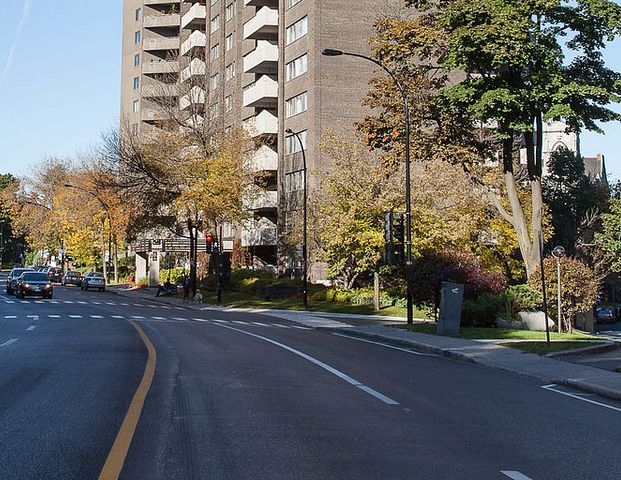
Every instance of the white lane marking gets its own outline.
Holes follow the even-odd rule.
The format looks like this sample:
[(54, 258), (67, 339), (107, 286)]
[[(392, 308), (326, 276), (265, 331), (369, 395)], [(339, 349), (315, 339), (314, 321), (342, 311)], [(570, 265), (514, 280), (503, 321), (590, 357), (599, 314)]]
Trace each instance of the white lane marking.
[(399, 405), (399, 403), (383, 394), (363, 384), (357, 380), (321, 361), (311, 356), (293, 348), (269, 338), (230, 326), (219, 324), (214, 324), (217, 326), (238, 332), (268, 342), (300, 357), (312, 363), (329, 372), (348, 383), (356, 387), (372, 396), (389, 405)]
[(14, 315), (8, 315), (3, 317), (6, 319), (15, 319), (18, 317)]
[(185, 308), (179, 307), (174, 307), (175, 310), (185, 310)]
[(114, 302), (105, 302), (106, 305), (114, 305), (112, 306), (118, 305)]
[(0, 344), (0, 347), (3, 347), (8, 346), (18, 341), (18, 339), (16, 338), (14, 338), (7, 341), (2, 344)]
[(226, 323), (230, 323), (228, 321), (216, 319), (212, 319), (213, 322), (222, 323), (222, 324)]
[(157, 317), (153, 316), (155, 317), (151, 317), (151, 319), (156, 320), (166, 320), (166, 318), (164, 317), (159, 317), (159, 316)]
[(25, 330), (30, 331), (31, 331), (35, 329), (36, 327), (36, 325), (32, 325), (30, 326)]
[(82, 304), (87, 304), (87, 302), (83, 301), (78, 301), (75, 303)]
[(38, 304), (42, 304), (45, 303), (41, 300), (37, 300), (35, 301), (34, 302), (34, 303)]
[(285, 325), (279, 324), (272, 324), (272, 326), (277, 327), (284, 328), (288, 329), (290, 327)]
[(121, 306), (128, 306), (131, 304), (125, 303), (120, 303)]
[(124, 319), (124, 316), (118, 315), (114, 315), (112, 316), (111, 317), (111, 318), (116, 319)]
[(333, 335), (340, 337), (358, 341), (377, 345), (411, 354), (422, 356), (439, 356), (435, 354), (423, 353), (411, 350), (406, 349), (383, 343), (360, 338), (338, 333), (333, 333)]
[(195, 318), (193, 319), (194, 321), (203, 322), (210, 323), (210, 320), (204, 319)]
[(243, 321), (237, 321), (233, 320), (232, 323), (243, 325), (248, 325), (248, 323)]
[(101, 305), (101, 302), (93, 301), (91, 301), (90, 304), (97, 305)]
[(131, 316), (132, 319), (145, 319), (145, 317), (141, 316)]
[(621, 412), (621, 408), (616, 407), (600, 402), (595, 401), (578, 395), (553, 388), (558, 386), (555, 384), (550, 384), (541, 387), (541, 388), (563, 395), (576, 399), (603, 407), (616, 411)]
[(161, 306), (158, 308), (166, 309), (170, 310), (172, 308), (169, 306)]
[(83, 318), (82, 315), (69, 315), (69, 319), (70, 318), (74, 319)]
[(16, 302), (12, 300), (6, 300), (5, 303), (8, 304), (13, 304)]
[(514, 480), (532, 480), (531, 478), (525, 475), (518, 471), (501, 471), (501, 473), (510, 478)]
[(98, 319), (102, 319), (105, 317), (98, 315), (90, 315), (90, 318)]
[(31, 319), (35, 321), (38, 321), (39, 319), (39, 315), (27, 315), (27, 318)]
[(54, 300), (49, 300), (48, 303), (54, 304), (58, 304), (61, 302)]
[(61, 318), (60, 315), (48, 315), (48, 318)]
[[(171, 319), (178, 321), (185, 321), (189, 320), (186, 318), (178, 317), (174, 317)], [(197, 320), (196, 318), (195, 320)]]
[(65, 304), (73, 304), (76, 302), (72, 301), (70, 301), (66, 300), (62, 302)]
[(259, 322), (251, 322), (252, 324), (260, 326), (268, 327), (272, 326), (271, 325)]
[(308, 327), (301, 326), (295, 325), (291, 325), (290, 328), (292, 328), (304, 330), (313, 330), (312, 328)]
[(137, 307), (142, 307), (143, 305), (141, 304), (137, 304), (135, 303), (130, 305)]

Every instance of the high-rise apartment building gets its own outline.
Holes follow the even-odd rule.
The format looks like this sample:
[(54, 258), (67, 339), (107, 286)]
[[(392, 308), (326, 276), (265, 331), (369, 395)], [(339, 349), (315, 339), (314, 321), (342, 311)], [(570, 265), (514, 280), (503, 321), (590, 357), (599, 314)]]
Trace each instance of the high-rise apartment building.
[[(370, 54), (369, 39), (374, 21), (394, 0), (329, 1), (325, 0), (222, 0), (192, 1), (124, 0), (122, 118), (138, 136), (165, 118), (153, 104), (161, 104), (162, 96), (176, 102), (181, 111), (188, 110), (188, 116), (225, 129), (242, 126), (259, 140), (254, 165), (260, 173), (263, 194), (249, 202), (248, 209), (253, 212), (253, 218), (238, 229), (237, 236), (253, 255), (257, 263), (296, 267), (277, 251), (279, 233), (287, 229), (297, 216), (294, 211), (300, 208), (304, 174), (300, 143), (284, 133), (289, 128), (299, 133), (306, 153), (309, 173), (315, 171), (323, 161), (318, 145), (325, 128), (338, 125), (349, 127), (364, 116), (365, 110), (359, 102), (368, 92), (368, 81), (374, 74), (374, 65), (351, 57), (326, 58), (321, 56), (322, 49), (335, 48), (355, 53)], [(318, 194), (316, 182), (309, 176), (310, 191)], [(234, 228), (224, 234), (233, 236)], [(232, 237), (224, 245), (232, 246)]]

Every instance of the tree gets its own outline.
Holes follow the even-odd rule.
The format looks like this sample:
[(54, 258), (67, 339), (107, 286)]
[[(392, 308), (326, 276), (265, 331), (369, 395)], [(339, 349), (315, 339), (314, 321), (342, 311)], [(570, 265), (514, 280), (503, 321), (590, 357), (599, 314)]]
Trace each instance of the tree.
[(596, 235), (596, 242), (607, 255), (609, 259), (611, 269), (617, 273), (621, 273), (621, 199), (615, 198), (610, 200), (610, 211), (602, 216), (602, 231)]
[[(512, 226), (529, 278), (539, 263), (539, 243), (543, 228), (544, 208), (542, 186), (542, 140), (544, 121), (560, 117), (574, 130), (599, 130), (596, 121), (620, 120), (621, 116), (606, 106), (618, 100), (621, 92), (621, 75), (605, 66), (601, 53), (604, 43), (618, 35), (621, 28), (621, 7), (610, 0), (579, 0), (572, 2), (527, 0), (522, 2), (503, 0), (410, 0), (405, 3), (414, 7), (419, 11), (413, 18), (384, 19), (377, 23), (377, 36), (373, 39), (374, 55), (391, 66), (407, 83), (412, 102), (424, 119), (415, 131), (413, 148), (424, 159), (441, 155), (451, 161), (461, 164), (501, 217)], [(370, 102), (385, 107), (384, 113), (375, 118), (379, 126), (368, 120), (365, 125), (371, 144), (389, 149), (403, 145), (403, 132), (394, 126), (399, 124), (395, 90), (383, 79), (375, 82), (378, 89), (370, 93)], [(485, 184), (482, 171), (494, 157), (494, 152), (498, 152), (498, 162), (504, 183), (502, 191)], [(525, 150), (526, 165), (520, 166), (516, 153), (521, 146)], [(522, 186), (527, 186), (529, 205), (523, 203)]]
[[(564, 331), (570, 330), (571, 322), (577, 313), (591, 310), (595, 304), (596, 300), (601, 288), (601, 283), (594, 271), (581, 261), (571, 257), (561, 257), (561, 305), (563, 316), (563, 322), (562, 327)], [(554, 305), (557, 301), (557, 289), (551, 287), (557, 285), (557, 260), (553, 257), (547, 257), (544, 261), (544, 275), (547, 288), (547, 296), (548, 305)], [(541, 271), (538, 267), (529, 281), (531, 287), (541, 292)], [(550, 315), (558, 321), (556, 309), (548, 308)]]
[(592, 237), (592, 233), (584, 230), (596, 228), (589, 219), (606, 210), (608, 201), (608, 189), (603, 186), (593, 184), (585, 173), (584, 162), (580, 156), (566, 149), (561, 149), (552, 154), (548, 163), (547, 174), (543, 182), (545, 203), (550, 210), (554, 234), (548, 243), (553, 246), (562, 245), (570, 256), (575, 255), (581, 240), (586, 237)]

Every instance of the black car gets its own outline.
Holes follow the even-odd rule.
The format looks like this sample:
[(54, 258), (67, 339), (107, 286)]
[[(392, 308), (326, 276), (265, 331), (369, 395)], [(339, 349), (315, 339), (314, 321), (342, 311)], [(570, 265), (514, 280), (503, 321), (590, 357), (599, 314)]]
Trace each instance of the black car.
[(61, 282), (63, 286), (71, 285), (80, 286), (82, 285), (82, 276), (80, 272), (74, 271), (68, 271), (63, 275)]
[(31, 272), (35, 271), (31, 268), (14, 268), (10, 273), (7, 279), (6, 286), (6, 294), (11, 295), (15, 294), (15, 289), (18, 278), (25, 272)]
[(46, 272), (50, 281), (58, 283), (60, 283), (62, 279), (63, 275), (62, 269), (57, 267), (49, 267)]
[(17, 281), (15, 289), (15, 294), (17, 298), (24, 298), (27, 296), (41, 296), (50, 299), (53, 297), (53, 287), (47, 274), (40, 272), (24, 272)]

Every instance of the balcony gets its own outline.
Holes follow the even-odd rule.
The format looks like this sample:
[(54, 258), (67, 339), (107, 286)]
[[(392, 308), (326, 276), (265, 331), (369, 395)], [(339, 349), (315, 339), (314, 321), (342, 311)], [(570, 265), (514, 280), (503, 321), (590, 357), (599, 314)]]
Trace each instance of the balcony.
[(186, 29), (198, 29), (206, 25), (206, 5), (198, 3), (195, 3), (189, 10), (181, 19), (181, 28)]
[(256, 172), (272, 172), (277, 171), (278, 165), (278, 154), (271, 148), (263, 144), (253, 155), (251, 161), (251, 169)]
[(247, 73), (263, 74), (270, 73), (276, 73), (278, 68), (279, 52), (278, 46), (268, 41), (260, 40), (254, 50), (244, 56), (244, 72)]
[(243, 125), (246, 130), (251, 136), (256, 137), (266, 135), (276, 135), (278, 132), (278, 118), (268, 111), (264, 110), (257, 115), (243, 122)]
[(154, 38), (146, 38), (143, 43), (143, 49), (146, 51), (168, 51), (175, 50), (179, 49), (179, 37), (156, 37)]
[(152, 122), (163, 121), (169, 119), (165, 112), (159, 109), (151, 108), (143, 108), (141, 111), (141, 120), (145, 122)]
[(266, 108), (276, 108), (278, 103), (278, 82), (267, 75), (263, 75), (256, 81), (244, 88), (243, 97), (243, 107)]
[(205, 33), (200, 31), (195, 31), (190, 35), (188, 39), (181, 44), (180, 53), (185, 56), (192, 52), (196, 49), (205, 49), (206, 47), (207, 38)]
[(179, 5), (181, 1), (182, 0), (144, 0), (144, 5), (153, 6)]
[(190, 109), (195, 111), (199, 110), (203, 112), (205, 104), (205, 91), (201, 88), (195, 85), (189, 92), (181, 97), (179, 106), (181, 110), (185, 110)]
[(279, 4), (278, 0), (245, 0), (244, 5), (245, 3), (245, 6), (259, 7), (264, 7), (266, 6), (275, 9), (277, 9)]
[(143, 85), (142, 89), (142, 93), (143, 97), (154, 98), (162, 98), (173, 97), (178, 94), (178, 89), (176, 85), (173, 85), (162, 83), (158, 84), (147, 84)]
[(164, 14), (160, 15), (150, 15), (144, 16), (143, 21), (143, 26), (146, 28), (164, 28), (179, 27), (180, 22), (180, 18), (181, 18), (179, 14)]
[(246, 208), (253, 211), (264, 210), (272, 210), (277, 208), (278, 195), (276, 191), (262, 191), (249, 198), (246, 203)]
[(143, 74), (147, 75), (170, 74), (174, 74), (178, 72), (179, 68), (179, 62), (160, 60), (162, 61), (150, 61), (142, 63), (142, 68)]
[(191, 78), (197, 76), (204, 77), (206, 74), (206, 67), (205, 62), (197, 58), (192, 60), (186, 68), (181, 71), (181, 81), (185, 82)]
[(277, 244), (277, 225), (266, 218), (262, 218), (259, 220), (245, 222), (241, 230), (241, 241), (243, 247), (256, 246), (271, 246)]
[(276, 40), (278, 37), (278, 10), (267, 7), (262, 7), (253, 18), (244, 24), (244, 39), (265, 40)]

